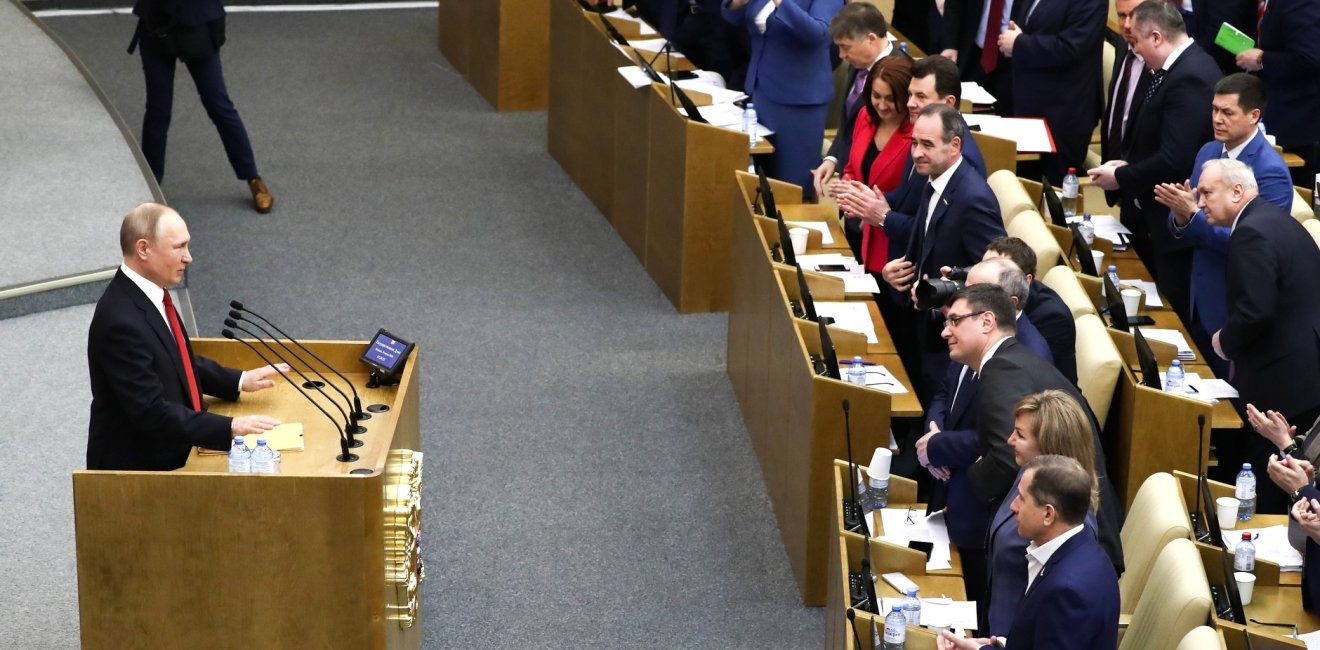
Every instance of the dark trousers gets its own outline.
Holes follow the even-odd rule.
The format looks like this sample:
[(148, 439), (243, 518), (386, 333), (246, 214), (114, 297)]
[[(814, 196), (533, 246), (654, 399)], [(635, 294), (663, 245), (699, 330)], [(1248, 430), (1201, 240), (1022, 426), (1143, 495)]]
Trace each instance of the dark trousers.
[[(208, 58), (184, 62), (193, 80), (204, 108), (217, 129), (229, 161), (238, 179), (247, 180), (259, 177), (250, 141), (242, 121), (227, 93), (219, 53)], [(167, 136), (172, 114), (176, 58), (161, 56), (151, 51), (151, 45), (144, 40), (140, 45), (147, 97), (141, 140), (142, 151), (158, 182), (164, 178)]]

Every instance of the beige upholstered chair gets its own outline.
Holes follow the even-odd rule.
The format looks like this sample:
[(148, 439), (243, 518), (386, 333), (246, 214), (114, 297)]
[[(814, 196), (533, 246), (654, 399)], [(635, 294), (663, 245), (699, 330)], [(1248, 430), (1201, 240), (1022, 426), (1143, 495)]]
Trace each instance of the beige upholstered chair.
[(1029, 245), (1035, 253), (1037, 258), (1037, 270), (1038, 274), (1042, 269), (1050, 269), (1060, 264), (1063, 253), (1056, 239), (1046, 226), (1040, 214), (1033, 210), (1020, 212), (1012, 221), (1007, 223), (1006, 230), (1008, 235), (1021, 239)]
[(1320, 246), (1320, 220), (1314, 219), (1303, 221), (1303, 225), (1317, 243), (1317, 246)]
[(1175, 650), (1227, 650), (1216, 629), (1206, 626), (1201, 626), (1195, 628), (1182, 638)]
[(1175, 647), (1192, 630), (1207, 623), (1212, 610), (1210, 589), (1199, 554), (1193, 543), (1187, 539), (1177, 539), (1166, 545), (1157, 560), (1119, 644), (1119, 650), (1140, 650)]
[(1181, 491), (1175, 478), (1170, 473), (1160, 472), (1151, 475), (1142, 483), (1128, 512), (1120, 537), (1124, 554), (1125, 570), (1119, 581), (1122, 614), (1132, 614), (1135, 608), (1161, 550), (1174, 539), (1191, 539), (1191, 526)]
[(1309, 220), (1312, 220), (1316, 218), (1314, 211), (1305, 199), (1294, 189), (1291, 215), (1297, 220), (1304, 223)]
[(1013, 171), (999, 170), (989, 175), (987, 182), (998, 200), (1003, 221), (1006, 226), (1011, 223), (1019, 213), (1030, 210), (1036, 210), (1036, 205), (1024, 188)]
[(1078, 385), (1102, 428), (1105, 426), (1123, 363), (1119, 352), (1098, 316), (1090, 313), (1075, 319)]
[(1060, 265), (1047, 269), (1038, 266), (1037, 273), (1044, 273), (1040, 277), (1042, 283), (1057, 292), (1070, 309), (1075, 319), (1088, 314), (1095, 315), (1097, 310), (1085, 290), (1078, 281), (1074, 271), (1069, 267)]

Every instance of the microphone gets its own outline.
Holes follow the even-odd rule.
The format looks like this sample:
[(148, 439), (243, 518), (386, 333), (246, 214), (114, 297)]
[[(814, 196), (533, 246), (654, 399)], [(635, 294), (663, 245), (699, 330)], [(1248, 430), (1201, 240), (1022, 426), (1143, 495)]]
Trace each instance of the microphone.
[(856, 488), (854, 483), (857, 470), (851, 453), (850, 416), (850, 400), (844, 398), (841, 403), (845, 422), (845, 431), (849, 472), (847, 480), (849, 487), (850, 500), (845, 500), (843, 505), (844, 523), (845, 529), (849, 532), (856, 532), (864, 526), (860, 519), (860, 515), (857, 501)]
[(857, 626), (855, 618), (856, 614), (854, 608), (851, 607), (846, 610), (846, 617), (852, 630), (855, 642), (856, 648), (862, 648), (862, 644), (857, 631)]
[[(264, 322), (295, 345), (315, 359), (345, 382), (353, 393), (351, 418), (355, 421), (370, 419), (370, 414), (363, 411), (360, 399), (355, 387), (350, 380), (331, 365), (284, 331), (264, 317), (251, 310), (244, 307), (243, 303), (236, 300), (231, 300), (230, 305), (232, 309), (248, 313)], [(252, 323), (251, 319), (241, 318)], [(365, 430), (359, 430), (358, 434)]]
[(1195, 509), (1196, 516), (1193, 522), (1193, 533), (1198, 541), (1207, 541), (1211, 534), (1203, 508), (1215, 507), (1212, 503), (1205, 503), (1203, 484), (1207, 481), (1206, 472), (1203, 466), (1204, 462), (1204, 444), (1206, 417), (1201, 413), (1197, 414), (1198, 433), (1197, 484), (1196, 505)]
[(339, 426), (336, 419), (324, 409), (282, 371), (268, 360), (257, 348), (246, 341), (236, 336), (232, 330), (224, 329), (221, 333), (224, 338), (240, 342), (254, 352), (262, 361), (275, 368), (282, 377), (330, 420), (339, 434), (340, 441), (341, 455), (335, 458), (341, 462), (353, 462), (359, 460), (358, 456), (349, 452), (348, 441), (346, 434)]
[[(228, 327), (236, 329), (248, 335), (258, 342), (274, 355), (280, 361), (286, 364), (306, 382), (314, 384), (306, 375), (268, 343), (260, 337), (244, 328), (232, 319), (225, 319), (224, 324)], [(348, 447), (354, 448), (362, 446), (361, 442), (354, 439), (353, 426), (349, 417), (337, 403), (321, 392), (322, 397), (328, 400), (345, 420), (344, 430), (348, 440)]]

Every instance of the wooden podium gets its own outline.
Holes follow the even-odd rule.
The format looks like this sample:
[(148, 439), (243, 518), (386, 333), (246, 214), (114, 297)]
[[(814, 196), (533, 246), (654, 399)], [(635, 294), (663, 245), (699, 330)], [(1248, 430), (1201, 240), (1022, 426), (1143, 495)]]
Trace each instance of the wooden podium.
[(550, 0), (444, 0), (438, 4), (438, 47), (450, 62), (496, 110), (501, 112), (546, 109), (548, 94), (547, 84)]
[[(421, 454), (408, 450), (419, 450), (418, 352), (413, 352), (398, 386), (367, 389), (367, 372), (346, 373), (358, 390), (364, 408), (383, 404), (389, 411), (372, 413), (354, 463), (340, 463), (338, 435), (327, 418), (284, 381), (268, 390), (244, 394), (237, 403), (209, 402), (210, 410), (224, 414), (265, 414), (304, 425), (305, 451), (284, 451), (278, 475), (228, 474), (226, 455), (192, 455), (184, 468), (171, 472), (75, 471), (73, 483), (82, 648), (273, 648), (418, 649), (422, 638), (418, 600), (422, 575), (419, 546)], [(194, 338), (194, 351), (230, 367), (253, 368), (264, 363), (237, 341)], [(365, 342), (314, 342), (306, 345), (339, 370), (358, 369)]]

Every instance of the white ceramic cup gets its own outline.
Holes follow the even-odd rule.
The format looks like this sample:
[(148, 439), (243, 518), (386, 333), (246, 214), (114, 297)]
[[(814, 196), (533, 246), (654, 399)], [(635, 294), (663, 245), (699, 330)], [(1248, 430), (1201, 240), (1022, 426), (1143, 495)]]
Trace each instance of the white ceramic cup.
[(807, 249), (809, 229), (796, 227), (789, 229), (789, 234), (791, 241), (793, 251), (797, 255), (805, 254)]
[(1252, 573), (1244, 572), (1234, 572), (1234, 576), (1241, 598), (1241, 603), (1245, 606), (1251, 604), (1256, 578)]
[(1137, 289), (1124, 288), (1120, 291), (1125, 309), (1129, 317), (1133, 317), (1137, 315), (1140, 307), (1140, 302), (1144, 292)]
[(1221, 529), (1228, 530), (1236, 527), (1240, 503), (1239, 499), (1232, 497), (1220, 497), (1216, 499), (1216, 507)]
[(1104, 257), (1103, 251), (1092, 250), (1092, 255), (1097, 272), (1102, 278), (1106, 271), (1106, 268), (1103, 263)]

